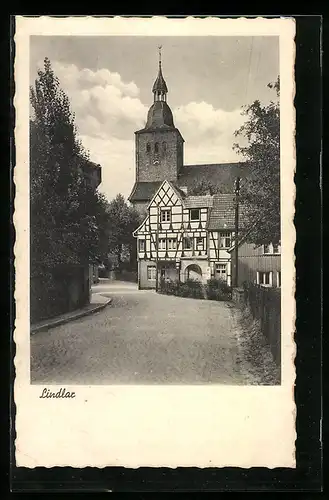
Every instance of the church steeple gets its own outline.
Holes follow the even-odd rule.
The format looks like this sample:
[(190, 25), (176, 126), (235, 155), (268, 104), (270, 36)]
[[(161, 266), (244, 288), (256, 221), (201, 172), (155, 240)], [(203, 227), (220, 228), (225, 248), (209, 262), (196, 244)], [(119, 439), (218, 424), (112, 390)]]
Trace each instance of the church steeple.
[(159, 46), (159, 66), (158, 75), (153, 85), (152, 91), (154, 95), (154, 101), (165, 101), (166, 103), (167, 97), (168, 89), (162, 73), (162, 69), (161, 52), (162, 46)]
[(135, 132), (136, 142), (136, 185), (140, 183), (146, 184), (156, 182), (161, 182), (166, 179), (170, 181), (177, 181), (178, 176), (183, 167), (183, 154), (184, 140), (179, 131), (174, 124), (172, 111), (166, 101), (168, 89), (162, 73), (161, 45), (159, 51), (158, 75), (153, 85), (154, 101), (149, 109), (145, 125), (142, 129)]

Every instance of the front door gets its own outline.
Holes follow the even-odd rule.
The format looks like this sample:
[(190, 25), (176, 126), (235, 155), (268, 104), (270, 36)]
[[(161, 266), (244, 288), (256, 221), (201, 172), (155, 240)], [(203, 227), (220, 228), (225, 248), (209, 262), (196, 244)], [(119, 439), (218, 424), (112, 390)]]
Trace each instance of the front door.
[(216, 279), (220, 279), (223, 281), (227, 282), (227, 264), (225, 263), (219, 263), (215, 265), (215, 277)]

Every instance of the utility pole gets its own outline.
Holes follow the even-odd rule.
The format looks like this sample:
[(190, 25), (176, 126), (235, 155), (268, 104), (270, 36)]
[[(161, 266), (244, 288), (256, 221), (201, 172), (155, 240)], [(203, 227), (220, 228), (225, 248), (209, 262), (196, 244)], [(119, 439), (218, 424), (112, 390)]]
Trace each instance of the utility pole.
[(159, 207), (157, 204), (157, 216), (156, 235), (156, 239), (155, 237), (156, 243), (156, 292), (158, 292), (159, 285), (158, 284), (158, 270), (159, 272), (158, 265), (158, 255), (159, 239), (158, 234), (159, 236)]
[(239, 206), (240, 184), (240, 177), (237, 177), (235, 183), (235, 244), (234, 255), (235, 271), (233, 287), (238, 287), (239, 280), (238, 279), (238, 263), (239, 231)]

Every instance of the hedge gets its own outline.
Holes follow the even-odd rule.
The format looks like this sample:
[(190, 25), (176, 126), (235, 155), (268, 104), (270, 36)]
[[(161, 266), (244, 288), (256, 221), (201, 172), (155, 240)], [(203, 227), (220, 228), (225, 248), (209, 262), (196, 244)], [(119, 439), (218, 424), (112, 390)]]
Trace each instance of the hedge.
[(162, 279), (160, 282), (159, 292), (164, 294), (184, 297), (222, 301), (226, 301), (231, 300), (231, 288), (226, 283), (221, 280), (214, 279), (208, 280), (207, 285), (204, 285), (198, 280), (189, 279), (184, 282)]

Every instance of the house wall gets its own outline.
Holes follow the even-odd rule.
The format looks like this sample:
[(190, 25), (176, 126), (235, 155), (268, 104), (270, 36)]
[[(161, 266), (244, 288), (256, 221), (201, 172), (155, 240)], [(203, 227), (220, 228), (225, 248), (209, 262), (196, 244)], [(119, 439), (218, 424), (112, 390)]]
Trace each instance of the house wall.
[[(257, 271), (262, 272), (272, 272), (272, 286), (279, 286), (277, 279), (277, 273), (281, 271), (281, 254), (268, 254), (264, 255), (262, 247), (255, 248), (253, 244), (244, 243), (239, 247), (238, 262), (239, 267), (238, 282), (238, 286), (242, 286), (243, 282), (246, 281), (256, 283), (257, 277)], [(234, 252), (232, 252), (232, 273), (235, 277), (235, 265)]]
[[(136, 133), (136, 181), (143, 182), (162, 181), (165, 179), (176, 181), (178, 176), (178, 172), (182, 168), (183, 162), (183, 141), (178, 130), (166, 130), (164, 131), (158, 130), (148, 132)], [(159, 143), (159, 151), (158, 155), (155, 154), (155, 143)], [(147, 150), (147, 144), (150, 144), (151, 149), (149, 153)], [(166, 144), (166, 149), (164, 152), (163, 145), (164, 141)]]
[(223, 260), (230, 260), (231, 256), (232, 255), (228, 252), (228, 248), (220, 248), (220, 232), (226, 232), (231, 235), (231, 242), (234, 236), (234, 232), (222, 229), (222, 231), (209, 231), (208, 235), (209, 257), (211, 261), (221, 262)]
[(139, 269), (138, 278), (138, 283), (139, 289), (155, 289), (156, 287), (156, 280), (149, 280), (147, 274), (147, 270), (148, 266), (156, 266), (155, 261), (147, 260), (140, 260), (138, 263), (138, 271)]
[[(239, 250), (239, 256), (242, 257), (247, 257), (264, 256), (264, 249), (263, 245), (259, 246), (256, 247), (254, 244), (250, 243), (244, 243), (240, 245)], [(281, 254), (273, 254), (273, 245), (269, 245), (269, 251), (270, 253), (265, 255), (267, 255), (276, 256)], [(281, 250), (279, 245), (279, 252)]]

